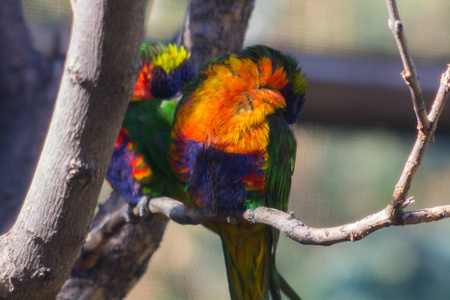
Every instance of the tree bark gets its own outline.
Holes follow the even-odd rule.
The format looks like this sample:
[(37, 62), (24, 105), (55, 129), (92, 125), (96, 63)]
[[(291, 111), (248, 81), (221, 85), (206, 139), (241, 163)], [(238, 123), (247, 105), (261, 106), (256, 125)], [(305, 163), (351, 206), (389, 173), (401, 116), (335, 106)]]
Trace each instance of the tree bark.
[(54, 81), (53, 72), (53, 66), (32, 48), (30, 36), (22, 15), (21, 1), (13, 0), (4, 0), (0, 6), (0, 56), (2, 60), (0, 64), (0, 139), (3, 145), (0, 155), (0, 199), (1, 203), (0, 216), (0, 234), (6, 232), (14, 223), (31, 180), (47, 130), (56, 94), (57, 88), (49, 89)]
[(0, 299), (54, 299), (69, 275), (77, 254), (87, 235), (100, 190), (136, 75), (139, 55), (138, 43), (141, 36), (146, 0), (137, 0), (124, 2), (108, 0), (100, 1), (78, 0), (75, 8), (71, 40), (61, 85), (50, 128), (32, 183), (17, 221), (8, 233), (0, 237)]
[(190, 0), (183, 28), (178, 37), (178, 44), (183, 44), (191, 54), (191, 59), (198, 68), (208, 62), (212, 59), (229, 53), (233, 51), (240, 50), (243, 46), (245, 35), (250, 17), (254, 4), (254, 0), (244, 0), (240, 1), (234, 0)]

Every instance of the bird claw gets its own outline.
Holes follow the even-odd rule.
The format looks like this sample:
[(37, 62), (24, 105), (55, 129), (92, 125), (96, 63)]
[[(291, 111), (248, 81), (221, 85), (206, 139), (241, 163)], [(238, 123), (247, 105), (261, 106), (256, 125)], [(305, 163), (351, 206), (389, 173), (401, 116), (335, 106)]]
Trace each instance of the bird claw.
[(139, 222), (139, 217), (136, 213), (134, 209), (135, 207), (135, 205), (129, 203), (126, 208), (126, 219), (127, 223), (130, 223), (135, 224)]
[(145, 220), (148, 219), (149, 215), (150, 215), (150, 211), (148, 207), (149, 201), (150, 203), (151, 198), (146, 196), (142, 196), (140, 200), (137, 205), (138, 211), (138, 215), (140, 218)]
[(142, 220), (145, 220), (149, 218), (150, 212), (148, 208), (148, 204), (151, 198), (147, 197), (148, 196), (142, 196), (137, 204), (130, 204), (128, 205), (126, 210), (127, 222), (130, 223), (138, 223)]
[(226, 218), (227, 222), (231, 224), (234, 224), (235, 225), (239, 223), (239, 221), (236, 217), (229, 215), (227, 215)]

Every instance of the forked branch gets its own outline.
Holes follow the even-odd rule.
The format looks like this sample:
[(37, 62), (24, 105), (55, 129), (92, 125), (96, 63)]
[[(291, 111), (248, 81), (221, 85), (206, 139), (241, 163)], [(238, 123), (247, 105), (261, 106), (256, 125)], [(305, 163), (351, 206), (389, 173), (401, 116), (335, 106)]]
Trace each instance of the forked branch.
[(427, 119), (431, 125), (427, 131), (419, 130), (416, 141), (399, 180), (396, 186), (390, 203), (386, 208), (387, 215), (396, 216), (401, 210), (412, 182), (413, 178), (421, 163), (422, 159), (429, 144), (434, 135), (439, 117), (441, 113), (449, 92), (450, 82), (450, 65), (449, 64), (446, 72), (442, 74), (440, 86), (435, 99), (430, 113)]

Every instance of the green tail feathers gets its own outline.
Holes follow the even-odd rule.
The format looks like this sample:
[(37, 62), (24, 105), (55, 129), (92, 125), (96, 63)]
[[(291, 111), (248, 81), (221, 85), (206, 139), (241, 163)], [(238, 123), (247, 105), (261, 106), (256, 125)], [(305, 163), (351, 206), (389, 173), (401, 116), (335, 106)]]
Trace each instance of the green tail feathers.
[(276, 300), (281, 299), (280, 291), (283, 291), (289, 299), (296, 300), (301, 299), (278, 272), (275, 265), (275, 261), (273, 245), (273, 230), (265, 225), (253, 225), (242, 223), (237, 225), (222, 223), (215, 228), (221, 237), (225, 260), (231, 298), (233, 300), (256, 300), (267, 299), (271, 294), (271, 299)]
[(302, 300), (295, 291), (279, 273), (277, 271), (277, 275), (279, 279), (280, 283), (280, 287), (283, 293), (291, 300)]

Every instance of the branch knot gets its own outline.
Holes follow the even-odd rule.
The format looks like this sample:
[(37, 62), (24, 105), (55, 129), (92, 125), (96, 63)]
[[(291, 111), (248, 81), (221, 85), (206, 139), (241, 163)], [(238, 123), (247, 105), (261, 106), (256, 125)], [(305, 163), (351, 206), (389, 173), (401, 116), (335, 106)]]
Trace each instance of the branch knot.
[(92, 165), (78, 157), (74, 157), (76, 158), (72, 158), (69, 164), (69, 168), (66, 176), (66, 180), (69, 181), (75, 180), (79, 182), (80, 184), (85, 185), (90, 182), (95, 175), (96, 177), (96, 173)]

